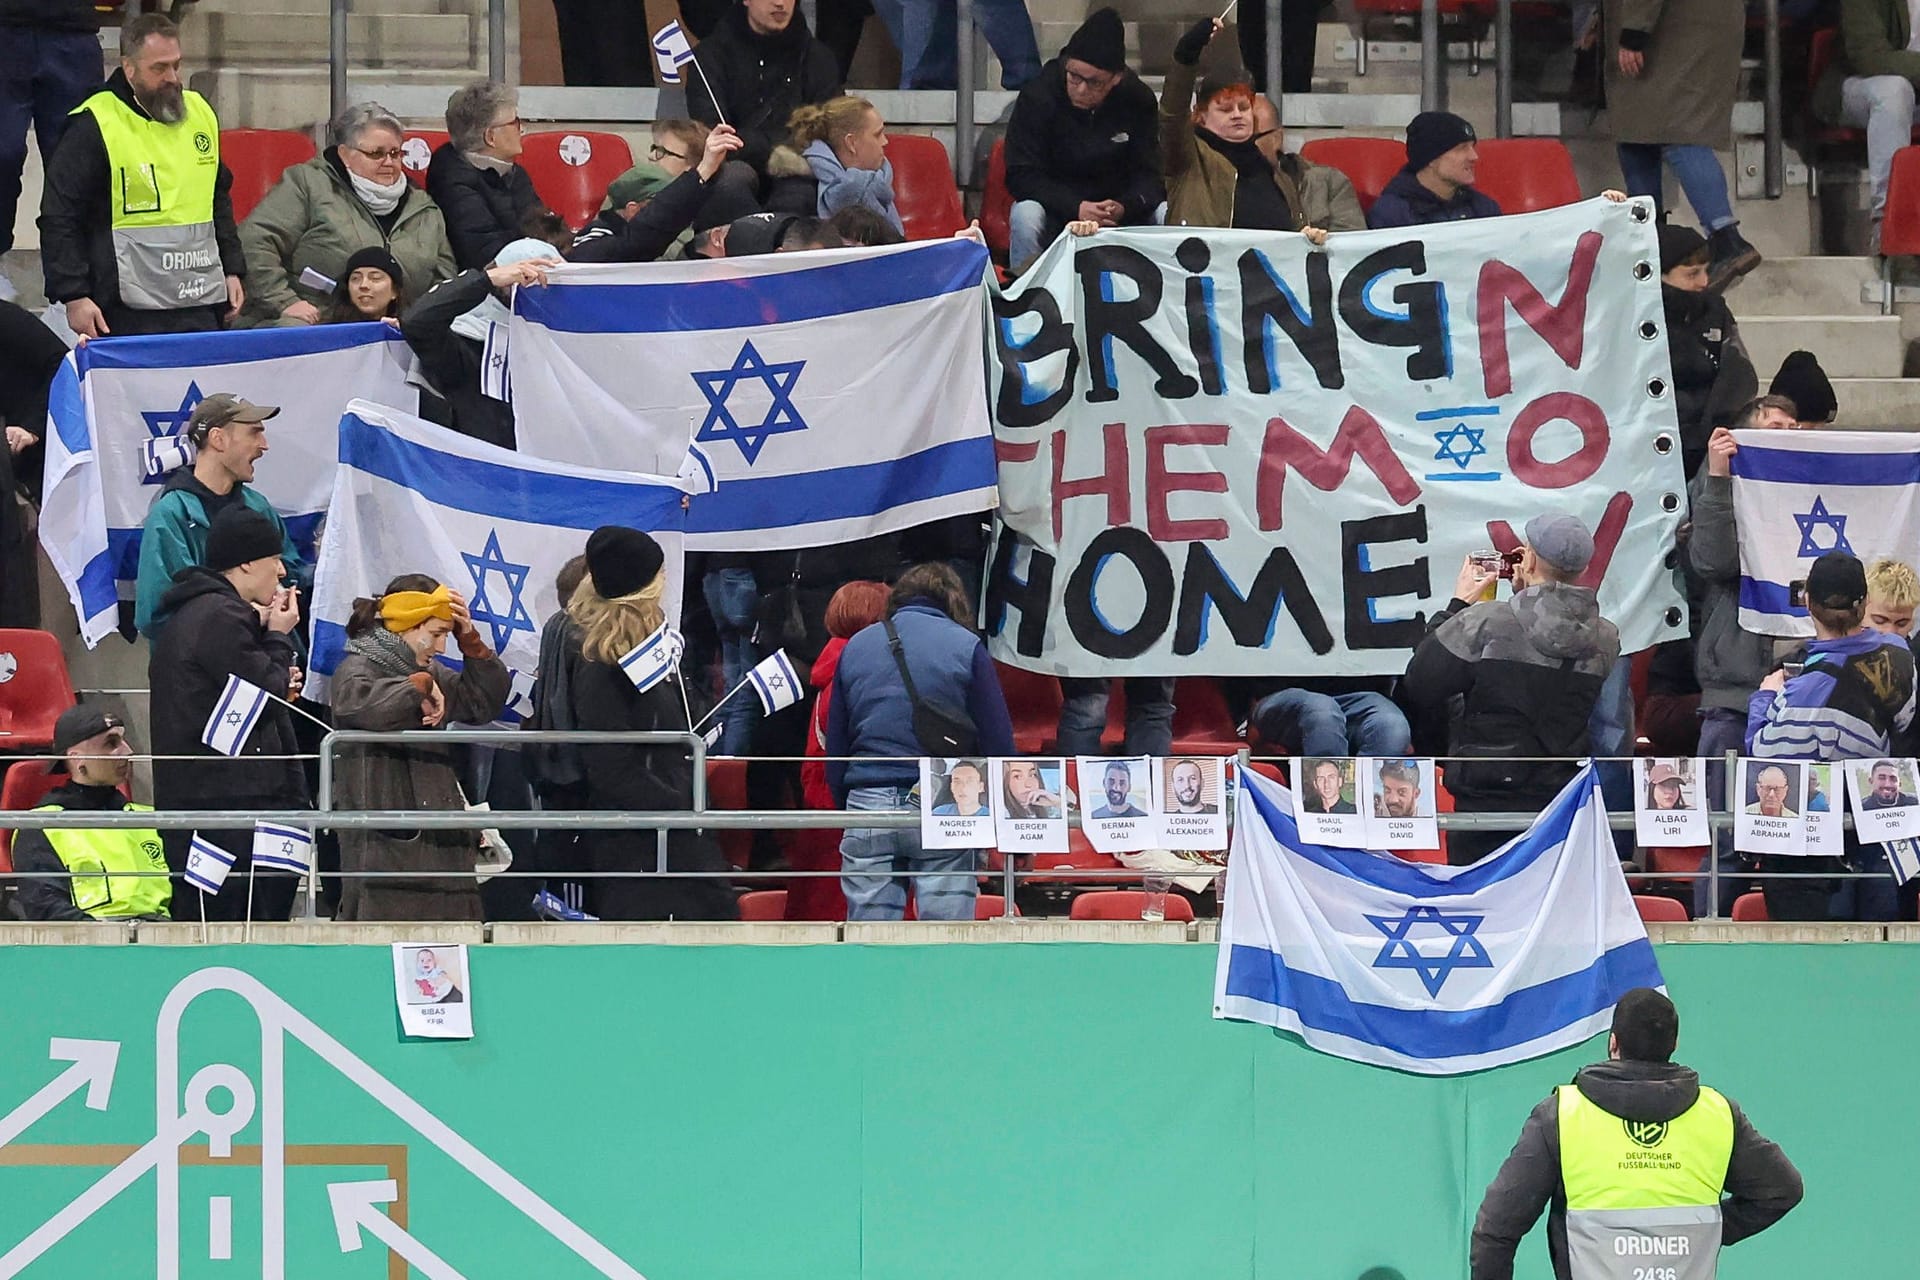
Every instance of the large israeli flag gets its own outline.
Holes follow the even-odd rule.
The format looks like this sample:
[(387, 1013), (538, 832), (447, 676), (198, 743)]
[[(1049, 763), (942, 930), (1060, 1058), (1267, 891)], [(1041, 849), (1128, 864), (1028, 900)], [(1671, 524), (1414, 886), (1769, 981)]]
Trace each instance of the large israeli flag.
[(1250, 771), (1241, 771), (1215, 990), (1215, 1017), (1262, 1023), (1297, 1034), (1311, 1047), (1338, 1057), (1424, 1074), (1457, 1074), (1514, 1063), (1574, 1045), (1609, 1027), (1613, 1007), (1626, 990), (1664, 985), (1653, 951), (1618, 866), (1594, 769), (1590, 765), (1571, 781), (1528, 830), (1497, 853), (1470, 868), (1413, 864), (1385, 854), (1311, 846), (1298, 836), (1289, 790)]
[(312, 668), (306, 695), (325, 702), (327, 680), (346, 651), (345, 625), (356, 597), (376, 598), (392, 578), (402, 573), (425, 573), (464, 595), (478, 632), (514, 672), (514, 696), (505, 719), (521, 719), (531, 706), (526, 697), (538, 668), (539, 638), (545, 619), (559, 606), (555, 577), (567, 560), (583, 552), (589, 532), (603, 525), (622, 525), (651, 533), (663, 548), (668, 585), (666, 615), (677, 618), (682, 574), (682, 492), (673, 481), (649, 476), (596, 471), (528, 458), (384, 407), (358, 400), (350, 402), (338, 425), (339, 455), (316, 574)]
[(71, 355), (56, 376), (50, 399), (40, 540), (71, 595), (89, 646), (116, 630), (118, 599), (130, 598), (137, 573), (142, 524), (173, 469), (191, 462), (183, 431), (195, 407), (207, 396), (226, 392), (282, 410), (266, 427), (270, 451), (257, 462), (254, 485), (285, 518), (296, 545), (310, 555), (314, 532), (331, 490), (337, 424), (346, 402), (355, 395), (408, 406), (417, 399), (405, 382), (412, 358), (397, 330), (380, 323), (102, 339), (88, 342)]
[(1912, 562), (1920, 545), (1920, 433), (1820, 431), (1744, 430), (1733, 433), (1739, 447), (1732, 460), (1733, 493), (1741, 566), (1739, 618), (1742, 628), (1759, 634), (1810, 637), (1815, 633), (1805, 608), (1790, 601), (1793, 583), (1804, 580), (1814, 559), (1831, 550), (1845, 551), (1869, 563), (1882, 555)]
[(839, 543), (993, 506), (996, 477), (984, 375), (985, 249), (969, 240), (647, 265), (565, 266), (550, 273), (550, 285), (516, 291), (509, 346), (518, 442), (528, 453), (583, 465), (679, 474), (690, 465), (714, 491), (692, 499), (687, 546), (705, 550), (774, 550)]

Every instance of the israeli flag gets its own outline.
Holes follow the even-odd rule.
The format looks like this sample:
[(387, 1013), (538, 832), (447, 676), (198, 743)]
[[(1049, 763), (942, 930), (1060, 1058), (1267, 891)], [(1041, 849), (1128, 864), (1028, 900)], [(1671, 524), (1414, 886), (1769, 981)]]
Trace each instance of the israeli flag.
[(680, 84), (682, 79), (677, 69), (694, 60), (695, 54), (689, 39), (676, 19), (668, 23), (653, 34), (651, 41), (660, 71), (660, 82), (665, 85)]
[(191, 840), (183, 877), (186, 882), (208, 894), (218, 894), (235, 861), (235, 856), (195, 833)]
[(762, 704), (764, 714), (770, 715), (801, 700), (803, 688), (790, 659), (782, 648), (760, 662), (749, 673), (747, 679)]
[(337, 425), (339, 456), (314, 588), (312, 666), (304, 696), (326, 702), (326, 682), (346, 652), (345, 626), (355, 597), (377, 597), (394, 575), (424, 573), (462, 593), (480, 635), (513, 672), (515, 691), (526, 690), (537, 673), (541, 627), (560, 604), (554, 578), (567, 560), (583, 552), (588, 535), (601, 525), (623, 525), (650, 533), (662, 546), (669, 588), (663, 606), (669, 618), (679, 616), (684, 494), (673, 479), (593, 470), (529, 458), (370, 402), (352, 401)]
[(677, 630), (665, 622), (620, 659), (619, 665), (638, 691), (645, 692), (662, 682), (676, 667), (684, 650), (684, 639)]
[(700, 446), (715, 489), (691, 498), (687, 546), (696, 550), (780, 550), (842, 543), (994, 506), (997, 477), (983, 375), (986, 249), (967, 239), (876, 248), (773, 254), (710, 261), (564, 266), (551, 271), (548, 286), (516, 290), (509, 353), (518, 441), (525, 452), (581, 465), (679, 474), (691, 444)]
[(202, 743), (211, 749), (229, 757), (239, 756), (263, 712), (270, 696), (266, 690), (236, 675), (230, 675), (203, 729)]
[(252, 862), (257, 867), (264, 867), (304, 874), (312, 868), (314, 842), (311, 833), (301, 829), (256, 821), (252, 847)]
[(1733, 433), (1739, 448), (1732, 458), (1733, 498), (1741, 565), (1739, 617), (1743, 629), (1766, 635), (1808, 637), (1815, 633), (1805, 607), (1790, 602), (1792, 584), (1805, 579), (1814, 559), (1834, 549), (1854, 555), (1868, 563), (1885, 554), (1911, 562), (1920, 543), (1920, 433), (1821, 431), (1744, 430)]
[(88, 342), (70, 355), (57, 374), (50, 395), (40, 539), (74, 603), (85, 641), (91, 646), (117, 629), (119, 598), (132, 598), (142, 525), (170, 472), (192, 462), (183, 434), (193, 410), (206, 395), (226, 393), (283, 409), (266, 427), (271, 452), (259, 461), (253, 485), (279, 511), (302, 554), (311, 558), (315, 530), (331, 489), (337, 423), (347, 400), (357, 394), (408, 406), (417, 402), (405, 383), (412, 356), (399, 332), (386, 324), (372, 323), (116, 338)]
[(1215, 1017), (1261, 1023), (1296, 1034), (1310, 1047), (1336, 1056), (1422, 1074), (1451, 1075), (1506, 1065), (1572, 1046), (1608, 1028), (1615, 1003), (1630, 988), (1664, 986), (1659, 967), (1618, 865), (1595, 772), (1590, 764), (1543, 810), (1530, 829), (1473, 867), (1447, 867), (1405, 862), (1386, 854), (1315, 846), (1299, 838), (1288, 789), (1250, 771), (1241, 771), (1215, 987)]

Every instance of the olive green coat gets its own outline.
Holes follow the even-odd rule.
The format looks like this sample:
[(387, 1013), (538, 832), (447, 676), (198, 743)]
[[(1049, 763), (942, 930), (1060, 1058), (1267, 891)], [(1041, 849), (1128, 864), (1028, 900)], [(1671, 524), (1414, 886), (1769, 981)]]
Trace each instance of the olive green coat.
[[(1611, 131), (1617, 143), (1701, 145), (1722, 151), (1731, 148), (1731, 115), (1738, 89), (1745, 24), (1744, 0), (1605, 0), (1605, 43), (1601, 50)], [(1647, 33), (1643, 69), (1636, 78), (1621, 74), (1618, 58), (1622, 30)]]
[(1815, 91), (1813, 106), (1818, 117), (1829, 124), (1842, 124), (1842, 84), (1848, 77), (1902, 76), (1920, 86), (1920, 52), (1908, 50), (1911, 37), (1911, 20), (1907, 0), (1843, 0), (1840, 12), (1840, 28), (1831, 61)]

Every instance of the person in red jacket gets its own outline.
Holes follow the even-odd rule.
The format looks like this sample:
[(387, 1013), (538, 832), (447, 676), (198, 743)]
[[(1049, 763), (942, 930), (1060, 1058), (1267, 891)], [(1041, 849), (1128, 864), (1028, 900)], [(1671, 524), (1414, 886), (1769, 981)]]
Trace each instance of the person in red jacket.
[[(884, 583), (863, 579), (840, 586), (828, 604), (824, 620), (830, 637), (811, 670), (810, 683), (817, 690), (801, 773), (803, 803), (810, 809), (835, 810), (839, 809), (826, 780), (825, 750), (831, 689), (842, 651), (850, 637), (885, 616), (889, 588)], [(839, 830), (828, 829), (801, 831), (790, 856), (794, 871), (832, 871), (836, 875), (798, 877), (789, 884), (786, 918), (790, 920), (844, 920), (847, 909), (838, 876), (841, 864)]]

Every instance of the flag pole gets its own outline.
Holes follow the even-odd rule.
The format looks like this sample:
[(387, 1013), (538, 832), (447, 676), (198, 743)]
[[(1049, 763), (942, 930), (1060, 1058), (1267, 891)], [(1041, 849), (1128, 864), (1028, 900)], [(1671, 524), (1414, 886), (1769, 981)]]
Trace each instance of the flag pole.
[(1240, 0), (1232, 0), (1216, 21), (1225, 23), (1227, 19), (1233, 12)]
[(714, 105), (714, 110), (720, 124), (730, 126), (730, 122), (726, 120), (719, 95), (715, 92), (702, 67), (698, 60), (696, 55), (691, 61), (703, 82)]
[(205, 912), (205, 891), (196, 887), (198, 898), (200, 921), (200, 940), (202, 945), (208, 945), (208, 930)]
[(255, 880), (257, 875), (257, 869), (253, 863), (250, 850), (247, 896), (243, 929), (243, 943), (250, 943)]
[(744, 678), (729, 690), (699, 722), (690, 726), (690, 732), (696, 732), (729, 703), (733, 696), (748, 684), (751, 678), (751, 671), (748, 676)]

